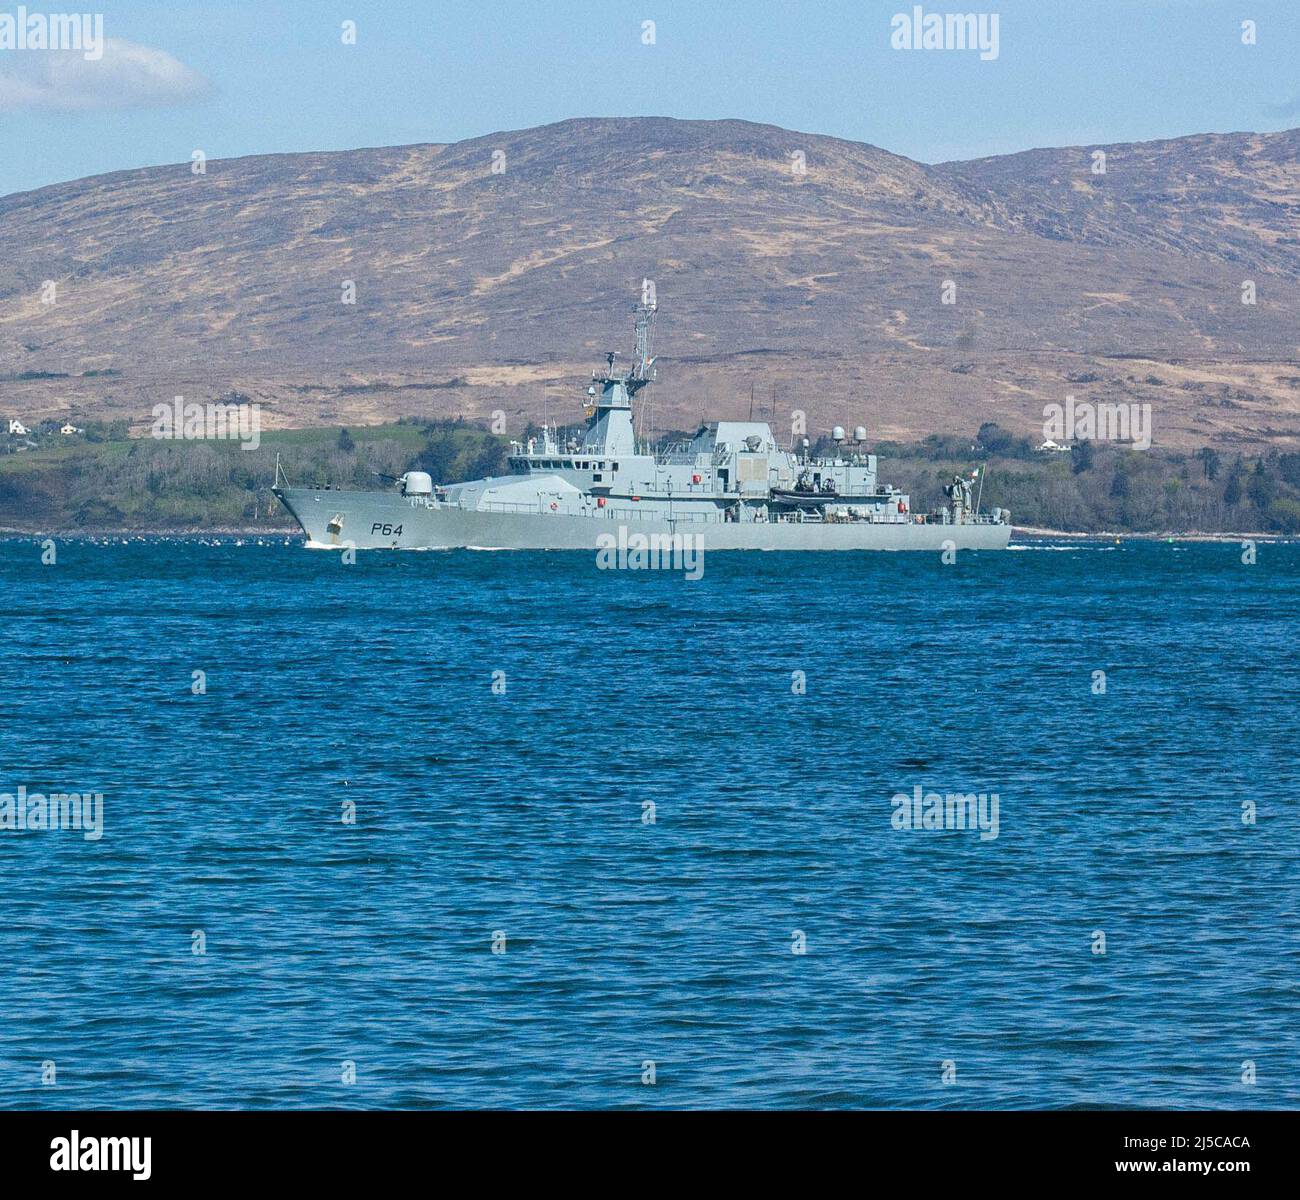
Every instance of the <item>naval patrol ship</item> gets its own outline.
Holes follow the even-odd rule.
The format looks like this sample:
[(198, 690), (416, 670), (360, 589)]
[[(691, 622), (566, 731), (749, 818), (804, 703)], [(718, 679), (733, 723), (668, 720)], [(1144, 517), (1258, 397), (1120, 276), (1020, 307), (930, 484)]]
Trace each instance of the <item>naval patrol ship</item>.
[(876, 456), (867, 452), (865, 428), (832, 430), (833, 453), (813, 455), (807, 437), (789, 448), (779, 447), (767, 422), (723, 421), (702, 425), (690, 440), (655, 451), (635, 436), (632, 401), (656, 376), (651, 347), (656, 305), (643, 303), (635, 311), (636, 356), (630, 369), (617, 371), (613, 352), (588, 386), (585, 426), (571, 433), (546, 424), (538, 436), (511, 443), (510, 474), (460, 483), (435, 482), (427, 472), (409, 471), (386, 490), (356, 491), (288, 486), (277, 463), (275, 493), (302, 526), (310, 548), (595, 550), (611, 537), (694, 535), (706, 550), (896, 550), (1005, 549), (1010, 539), (1009, 512), (980, 512), (968, 477), (958, 476), (944, 489), (949, 502), (934, 513), (913, 513), (908, 494), (878, 481)]

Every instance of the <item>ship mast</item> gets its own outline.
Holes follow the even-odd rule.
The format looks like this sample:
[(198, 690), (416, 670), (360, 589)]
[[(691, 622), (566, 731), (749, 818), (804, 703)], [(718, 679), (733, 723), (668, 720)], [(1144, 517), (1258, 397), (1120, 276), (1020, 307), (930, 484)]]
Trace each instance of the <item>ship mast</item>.
[(655, 320), (657, 313), (657, 304), (652, 302), (639, 304), (634, 308), (636, 340), (636, 362), (626, 381), (629, 394), (634, 395), (640, 388), (655, 380), (654, 364), (655, 360), (652, 353), (652, 345)]
[[(655, 359), (652, 350), (653, 330), (657, 305), (651, 298), (634, 308), (636, 339), (635, 359), (631, 367), (622, 371), (616, 370), (617, 352), (606, 353), (606, 368), (594, 372), (587, 393), (590, 398), (586, 412), (588, 423), (582, 447), (588, 452), (598, 451), (614, 455), (637, 453), (633, 398), (648, 384), (655, 380)], [(648, 406), (642, 403), (639, 414), (643, 422), (646, 418)]]
[[(656, 380), (655, 359), (652, 350), (654, 329), (657, 312), (657, 302), (645, 301), (633, 307), (636, 344), (634, 365), (621, 379), (630, 402), (644, 386)], [(648, 440), (653, 434), (652, 428), (646, 428), (650, 421), (649, 404), (643, 400), (637, 420), (641, 437)], [(609, 377), (613, 377), (613, 354), (609, 358)]]

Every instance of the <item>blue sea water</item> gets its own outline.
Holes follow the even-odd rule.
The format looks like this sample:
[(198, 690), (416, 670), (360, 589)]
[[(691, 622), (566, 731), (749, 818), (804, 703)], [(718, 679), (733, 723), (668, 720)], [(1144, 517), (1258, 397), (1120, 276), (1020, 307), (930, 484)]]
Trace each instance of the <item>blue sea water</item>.
[[(354, 566), (286, 540), (67, 540), (47, 566), (35, 539), (0, 541), (0, 792), (102, 792), (103, 838), (72, 830), (0, 830), (0, 1105), (11, 1107), (1053, 1107), (1057, 1106), (1284, 1107), (1300, 1102), (1300, 876), (1297, 871), (1300, 703), (1300, 545), (1261, 544), (1251, 565), (1236, 544), (1034, 542), (1004, 555), (712, 555), (698, 582), (668, 572), (600, 572), (585, 554), (362, 553)], [(894, 828), (892, 796), (916, 790), (998, 795), (998, 832)]]

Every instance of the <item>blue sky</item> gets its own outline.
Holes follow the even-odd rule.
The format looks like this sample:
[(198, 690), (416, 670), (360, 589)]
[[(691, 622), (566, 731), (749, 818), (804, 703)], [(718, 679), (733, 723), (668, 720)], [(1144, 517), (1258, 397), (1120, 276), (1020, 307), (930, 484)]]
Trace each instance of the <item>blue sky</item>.
[[(994, 12), (999, 16), (999, 55), (991, 62), (965, 51), (899, 51), (891, 46), (891, 17), (913, 4), (872, 0), (689, 0), (477, 0), (228, 0), (224, 3), (27, 0), (29, 12), (102, 11), (105, 37), (136, 45), (56, 72), (50, 52), (0, 49), (0, 194), (128, 167), (187, 161), (196, 148), (212, 157), (454, 140), (578, 116), (663, 115), (685, 118), (742, 118), (864, 141), (925, 161), (974, 157), (1046, 145), (1109, 143), (1211, 131), (1274, 130), (1300, 126), (1300, 0), (949, 0), (923, 5), (927, 12)], [(1257, 22), (1258, 44), (1242, 45), (1243, 19)], [(341, 44), (342, 21), (357, 22), (357, 45)], [(655, 44), (641, 42), (645, 20), (655, 21)], [(0, 0), (0, 18), (19, 6)]]

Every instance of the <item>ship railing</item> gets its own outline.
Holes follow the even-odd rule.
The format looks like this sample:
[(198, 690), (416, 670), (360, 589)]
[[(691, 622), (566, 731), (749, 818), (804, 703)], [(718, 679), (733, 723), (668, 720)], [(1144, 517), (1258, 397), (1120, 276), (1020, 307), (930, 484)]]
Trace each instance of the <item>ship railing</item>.
[[(496, 513), (552, 516), (585, 516), (625, 522), (670, 522), (675, 525), (709, 525), (729, 523), (725, 509), (708, 512), (681, 510), (669, 511), (661, 507), (613, 506), (577, 511), (562, 506), (552, 511), (548, 502), (534, 503), (486, 501), (476, 511)], [(912, 524), (914, 518), (895, 514), (851, 517), (846, 521), (828, 522), (817, 510), (801, 510), (796, 513), (769, 513), (765, 521), (759, 516), (755, 523), (794, 524), (859, 523), (882, 524)], [(977, 516), (967, 516), (962, 523), (987, 525), (997, 523), (991, 515), (982, 513)], [(950, 517), (939, 523), (951, 523)]]
[(626, 508), (608, 508), (598, 511), (598, 516), (607, 514), (611, 519), (637, 521), (641, 520), (666, 522), (670, 520), (675, 524), (721, 524), (722, 518), (720, 514), (674, 511), (670, 513), (665, 509), (643, 509), (635, 506)]
[(716, 514), (685, 511), (674, 511), (670, 513), (665, 509), (652, 507), (642, 508), (636, 505), (623, 507), (610, 506), (602, 508), (575, 510), (562, 506), (554, 510), (549, 507), (549, 502), (531, 503), (492, 501), (483, 501), (475, 511), (498, 513), (555, 516), (569, 516), (582, 515), (599, 518), (636, 521), (664, 521), (670, 518), (677, 523), (720, 523), (723, 519), (720, 512)]
[(477, 511), (500, 513), (512, 513), (538, 515), (539, 514), (550, 514), (550, 509), (540, 502), (526, 503), (518, 502), (484, 501), (477, 506)]
[(691, 440), (686, 440), (658, 447), (655, 456), (662, 462), (672, 462), (682, 465), (693, 465), (701, 458), (708, 458), (707, 454), (702, 455), (693, 449)]

